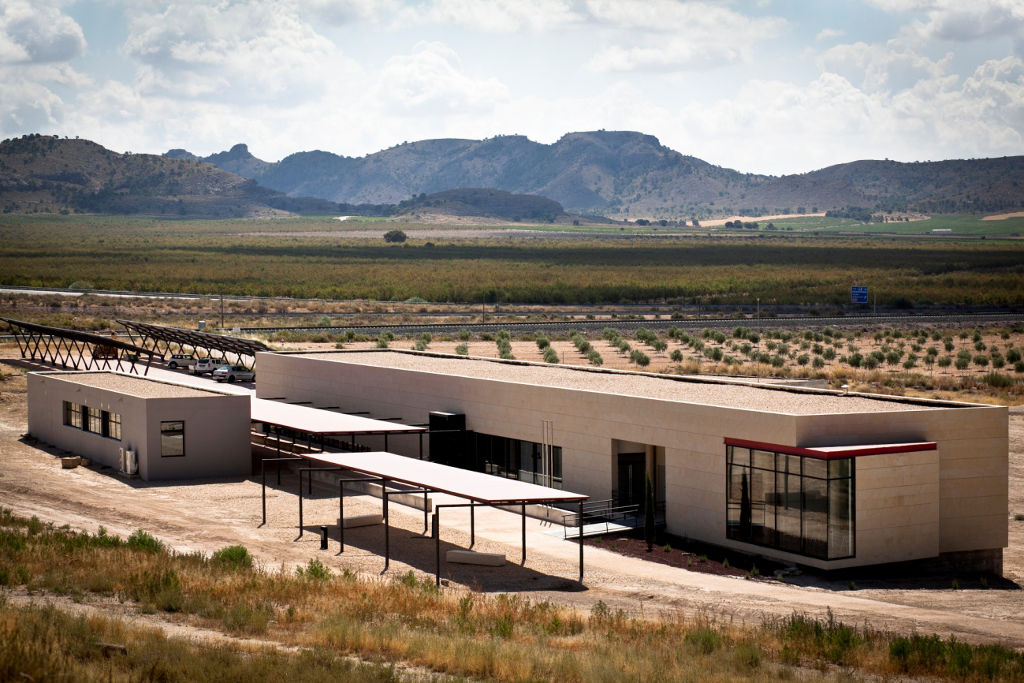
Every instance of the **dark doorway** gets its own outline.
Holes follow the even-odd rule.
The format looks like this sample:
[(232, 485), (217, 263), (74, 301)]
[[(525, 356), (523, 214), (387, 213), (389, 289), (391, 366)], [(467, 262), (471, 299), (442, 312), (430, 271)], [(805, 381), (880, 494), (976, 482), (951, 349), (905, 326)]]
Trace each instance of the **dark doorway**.
[(623, 505), (636, 504), (642, 504), (644, 499), (645, 475), (645, 463), (646, 457), (644, 453), (618, 453), (618, 488), (619, 504)]

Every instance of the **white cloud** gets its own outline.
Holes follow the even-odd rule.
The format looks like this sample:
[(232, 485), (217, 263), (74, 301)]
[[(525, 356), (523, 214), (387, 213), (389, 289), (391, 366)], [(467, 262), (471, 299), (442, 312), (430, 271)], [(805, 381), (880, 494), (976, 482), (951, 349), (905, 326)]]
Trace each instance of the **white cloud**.
[(440, 43), (418, 43), (411, 54), (394, 56), (387, 61), (375, 79), (379, 84), (376, 89), (378, 99), (405, 114), (437, 114), (486, 111), (500, 105), (510, 96), (506, 87), (495, 78), (477, 79), (464, 73), (458, 56), (455, 51)]
[(896, 41), (885, 44), (869, 44), (861, 42), (834, 46), (820, 55), (818, 62), (822, 71), (841, 75), (849, 81), (868, 91), (887, 90), (900, 90), (910, 87), (922, 78), (933, 78), (944, 74), (949, 66), (951, 55), (946, 55), (943, 59), (936, 61), (921, 55)]
[(572, 8), (572, 3), (567, 0), (435, 0), (427, 6), (413, 12), (414, 19), (458, 26), (472, 30), (495, 33), (513, 33), (521, 31), (546, 31), (576, 22), (581, 18)]
[(0, 63), (45, 63), (64, 62), (79, 56), (85, 52), (86, 42), (80, 26), (70, 17), (61, 12), (58, 8), (44, 2), (29, 3), (23, 0), (0, 0)]
[(42, 84), (21, 80), (10, 80), (5, 76), (0, 82), (0, 131), (4, 136), (15, 135), (31, 131), (52, 130), (63, 118), (64, 104), (60, 97)]
[(818, 33), (815, 39), (817, 41), (826, 41), (841, 37), (846, 34), (844, 30), (840, 29), (825, 28)]
[(928, 38), (932, 38), (960, 42), (1006, 37), (1017, 39), (1024, 39), (1024, 4), (1018, 0), (973, 0), (966, 2), (955, 0), (945, 0), (937, 3), (927, 11), (927, 19), (915, 23), (918, 31)]
[(401, 6), (396, 0), (303, 0), (299, 6), (301, 10), (315, 20), (334, 25), (341, 25), (365, 22), (376, 22), (394, 14), (400, 10)]
[(155, 95), (219, 100), (264, 101), (282, 101), (317, 97), (338, 80), (361, 73), (360, 67), (340, 53), (331, 41), (319, 34), (289, 6), (248, 0), (210, 5), (202, 3), (174, 5), (159, 13), (143, 13), (135, 16), (130, 24), (131, 33), (123, 48), (125, 55), (139, 62), (137, 86), (142, 92)]
[(773, 17), (750, 17), (733, 10), (723, 4), (674, 0), (589, 0), (587, 6), (595, 20), (618, 35), (618, 43), (603, 48), (594, 55), (588, 66), (596, 72), (620, 71), (692, 69), (748, 61), (752, 58), (754, 45), (781, 35), (788, 25), (784, 19)]

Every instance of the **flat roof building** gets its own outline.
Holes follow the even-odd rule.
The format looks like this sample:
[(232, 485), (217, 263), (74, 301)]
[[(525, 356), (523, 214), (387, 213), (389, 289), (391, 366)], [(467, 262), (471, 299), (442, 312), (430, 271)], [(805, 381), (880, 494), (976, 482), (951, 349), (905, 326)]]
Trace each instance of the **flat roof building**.
[(33, 372), (28, 375), (28, 399), (29, 433), (38, 440), (86, 457), (100, 464), (119, 470), (126, 470), (122, 450), (134, 454), (132, 469), (144, 480), (176, 479), (249, 474), (251, 466), (249, 439), (250, 425), (250, 399), (248, 395), (229, 394), (103, 371), (99, 372)]
[[(1008, 412), (1000, 407), (648, 374), (385, 350), (257, 354), (260, 379), (256, 395), (337, 407), (342, 411), (394, 416), (409, 425), (438, 421), (446, 427), (430, 435), (430, 459), (497, 475), (559, 487), (625, 503), (642, 502), (645, 479), (650, 476), (658, 503), (664, 506), (667, 532), (774, 559), (833, 569), (939, 557), (982, 569), (1001, 570), (1002, 549), (1007, 543)], [(396, 452), (415, 456), (412, 443), (392, 446)]]

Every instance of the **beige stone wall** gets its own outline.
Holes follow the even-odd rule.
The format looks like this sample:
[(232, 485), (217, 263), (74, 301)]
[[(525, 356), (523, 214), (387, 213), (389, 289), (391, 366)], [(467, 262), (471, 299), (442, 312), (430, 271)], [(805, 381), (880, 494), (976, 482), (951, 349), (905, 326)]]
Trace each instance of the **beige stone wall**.
[[(138, 453), (139, 476), (145, 480), (240, 475), (248, 474), (250, 469), (249, 434), (249, 396), (210, 394), (205, 396), (145, 399), (102, 388), (74, 383), (72, 375), (29, 373), (28, 378), (29, 433), (40, 440), (115, 469), (119, 467), (119, 448), (132, 448)], [(64, 425), (63, 406), (64, 400), (120, 414), (122, 426), (122, 439), (116, 440)], [(160, 454), (160, 423), (164, 420), (185, 420), (185, 457), (163, 458)]]
[[(923, 406), (918, 410), (853, 414), (799, 416), (522, 384), (494, 379), (473, 379), (409, 370), (344, 363), (344, 352), (334, 355), (337, 360), (267, 353), (257, 355), (259, 396), (284, 396), (289, 401), (311, 401), (314, 406), (337, 405), (343, 411), (370, 411), (372, 417), (400, 417), (408, 424), (426, 423), (429, 410), (466, 413), (469, 430), (540, 442), (543, 419), (554, 421), (554, 444), (562, 447), (564, 488), (600, 499), (611, 497), (617, 474), (613, 468), (616, 440), (664, 449), (666, 518), (672, 533), (795, 562), (820, 566), (849, 566), (927, 557), (954, 550), (1000, 548), (1006, 545), (1007, 414), (1005, 409)], [(796, 446), (809, 446), (922, 441), (939, 441), (938, 452), (859, 457), (856, 490), (857, 556), (852, 560), (828, 563), (726, 540), (725, 467), (725, 437)], [(416, 440), (395, 438), (390, 444), (393, 451), (415, 456)]]

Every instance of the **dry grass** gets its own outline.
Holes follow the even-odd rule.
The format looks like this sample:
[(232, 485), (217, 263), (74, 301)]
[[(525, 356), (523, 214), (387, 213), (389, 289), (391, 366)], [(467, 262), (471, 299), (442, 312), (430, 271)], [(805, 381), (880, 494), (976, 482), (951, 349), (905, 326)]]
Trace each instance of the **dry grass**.
[[(923, 674), (969, 680), (1018, 678), (1024, 674), (1024, 656), (998, 647), (980, 648), (938, 639), (907, 639), (798, 615), (751, 628), (720, 622), (713, 617), (637, 619), (599, 603), (587, 614), (546, 602), (533, 602), (514, 596), (437, 590), (430, 581), (420, 582), (411, 572), (399, 580), (361, 580), (350, 574), (332, 576), (313, 559), (299, 572), (270, 571), (194, 554), (171, 554), (149, 535), (139, 531), (126, 542), (101, 533), (93, 536), (14, 517), (5, 511), (0, 516), (0, 586), (24, 585), (28, 590), (83, 596), (96, 593), (130, 601), (144, 610), (178, 614), (192, 623), (234, 634), (257, 635), (268, 641), (308, 648), (326, 658), (318, 663), (299, 656), (266, 655), (276, 678), (285, 666), (296, 668), (287, 678), (316, 679), (315, 672), (331, 670), (343, 652), (459, 676), (505, 681), (536, 680), (586, 681), (719, 679), (768, 680), (829, 671), (838, 666), (873, 675)], [(4, 630), (0, 672), (32, 674), (34, 662), (50, 662), (79, 679), (94, 677), (78, 664), (93, 657), (85, 645), (65, 649), (52, 645), (73, 638), (79, 643), (94, 643), (99, 637), (136, 638), (121, 625), (97, 622), (89, 627), (101, 635), (89, 635), (83, 623), (63, 616), (1, 607), (0, 620)], [(172, 668), (167, 678), (195, 678), (180, 660), (190, 659), (182, 643), (156, 647), (152, 665)], [(202, 669), (197, 678), (242, 678), (236, 672), (248, 671), (228, 653), (220, 653), (224, 670)], [(144, 677), (137, 668), (118, 672), (118, 677)], [(35, 629), (42, 637), (24, 638), (25, 629)]]

